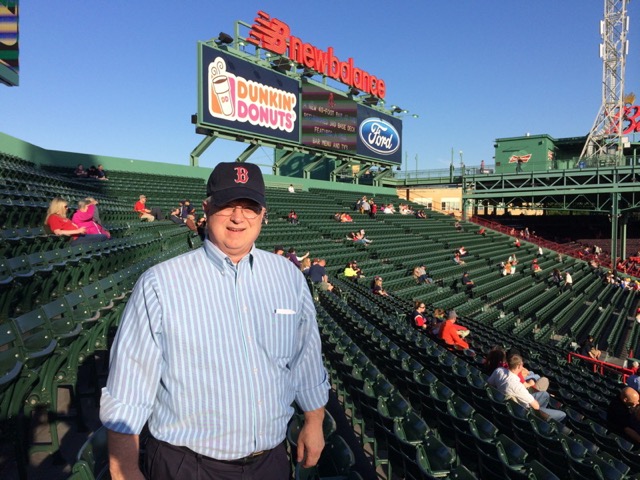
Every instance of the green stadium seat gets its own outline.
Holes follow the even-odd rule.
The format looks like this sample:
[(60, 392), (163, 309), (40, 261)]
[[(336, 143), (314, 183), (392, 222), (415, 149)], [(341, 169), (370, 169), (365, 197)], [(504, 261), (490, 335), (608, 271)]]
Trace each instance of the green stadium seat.
[(111, 478), (109, 472), (109, 464), (107, 442), (107, 428), (102, 426), (92, 434), (79, 450), (76, 460), (72, 468), (72, 475), (79, 480), (107, 480)]

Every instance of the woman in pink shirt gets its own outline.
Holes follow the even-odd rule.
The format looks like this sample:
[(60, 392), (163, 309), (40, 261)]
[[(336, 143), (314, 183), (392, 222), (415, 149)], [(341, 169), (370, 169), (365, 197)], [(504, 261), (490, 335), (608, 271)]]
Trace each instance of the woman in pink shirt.
[(78, 210), (73, 214), (72, 221), (79, 227), (85, 227), (86, 233), (95, 235), (100, 234), (106, 235), (107, 238), (110, 238), (110, 233), (94, 220), (95, 206), (97, 202), (92, 198), (86, 198), (88, 199), (78, 201)]

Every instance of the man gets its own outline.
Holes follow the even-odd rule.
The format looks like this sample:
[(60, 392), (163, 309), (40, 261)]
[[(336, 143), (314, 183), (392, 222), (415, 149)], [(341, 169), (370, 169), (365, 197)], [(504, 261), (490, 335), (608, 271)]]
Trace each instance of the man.
[(469, 349), (469, 344), (462, 338), (467, 336), (470, 332), (469, 330), (462, 326), (455, 325), (457, 318), (457, 314), (454, 310), (448, 311), (447, 317), (440, 329), (439, 334), (439, 338), (449, 345), (457, 346), (463, 349)]
[(640, 375), (638, 375), (638, 369), (640, 366), (639, 362), (633, 360), (631, 368), (634, 373), (628, 376), (626, 382), (627, 386), (628, 386), (639, 392), (640, 392)]
[[(320, 352), (320, 341), (313, 303), (303, 275), (289, 260), (255, 248), (266, 204), (263, 178), (257, 165), (234, 163), (217, 164), (209, 179), (203, 208), (207, 216), (207, 237), (203, 247), (156, 265), (141, 276), (127, 304), (112, 348), (109, 379), (102, 393), (100, 418), (108, 430), (110, 469), (112, 479), (143, 479), (138, 467), (139, 433), (147, 421), (151, 436), (147, 443), (145, 465), (148, 477), (155, 480), (205, 478), (279, 480), (290, 476), (290, 463), (283, 443), (294, 400), (305, 413), (305, 423), (300, 433), (297, 448), (297, 459), (305, 468), (316, 464), (324, 445), (322, 426), (329, 385)], [(189, 299), (183, 295), (188, 286)]]
[(473, 299), (474, 297), (473, 289), (475, 286), (474, 282), (470, 279), (469, 274), (468, 272), (464, 272), (461, 281), (462, 284), (465, 288), (468, 296)]
[(572, 277), (569, 271), (566, 271), (565, 274), (565, 282), (563, 287), (563, 291), (570, 290), (572, 290), (573, 282)]
[(274, 253), (277, 255), (284, 256), (284, 247), (280, 245), (276, 245), (274, 248)]
[(311, 280), (315, 284), (323, 291), (332, 291), (334, 287), (328, 280), (328, 276), (326, 272), (326, 259), (314, 259), (311, 266), (309, 270), (308, 276)]
[(138, 213), (141, 220), (145, 220), (149, 222), (154, 222), (155, 218), (151, 213), (150, 209), (146, 208), (146, 195), (140, 195), (139, 200), (135, 203), (134, 207), (134, 211)]
[(538, 391), (530, 394), (526, 386), (520, 381), (519, 374), (523, 368), (523, 361), (521, 355), (513, 355), (508, 358), (508, 369), (500, 367), (495, 369), (488, 379), (488, 384), (500, 391), (508, 399), (514, 401), (524, 407), (533, 409), (542, 413), (542, 417), (560, 422), (566, 417), (566, 413), (559, 410), (548, 408), (549, 400), (549, 393), (545, 391)]
[(639, 410), (640, 395), (636, 390), (630, 387), (625, 387), (620, 392), (611, 402), (607, 411), (607, 422), (610, 430), (622, 436), (636, 444), (640, 444), (640, 423), (637, 417)]

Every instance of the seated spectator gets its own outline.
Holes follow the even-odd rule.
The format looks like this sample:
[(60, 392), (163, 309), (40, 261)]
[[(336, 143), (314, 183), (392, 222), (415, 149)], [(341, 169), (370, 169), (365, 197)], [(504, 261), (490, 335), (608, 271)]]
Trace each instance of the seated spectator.
[(138, 213), (140, 220), (145, 220), (149, 222), (154, 222), (155, 218), (152, 214), (151, 210), (146, 207), (146, 195), (140, 195), (139, 200), (135, 203), (134, 208), (134, 212)]
[(83, 165), (82, 164), (78, 164), (78, 165), (74, 171), (75, 176), (78, 177), (86, 178), (88, 176), (88, 172), (85, 170)]
[(460, 232), (463, 231), (462, 225), (461, 225), (459, 221), (456, 221), (454, 224), (454, 228), (458, 231)]
[(531, 267), (533, 273), (537, 273), (543, 271), (538, 263), (537, 259), (533, 259)]
[(436, 308), (433, 313), (433, 318), (431, 324), (432, 328), (431, 333), (433, 336), (438, 337), (441, 328), (446, 320), (446, 312), (441, 308)]
[(191, 204), (189, 199), (186, 199), (179, 202), (180, 206), (180, 215), (184, 220), (189, 219), (195, 220), (195, 215), (196, 211), (195, 207)]
[(343, 223), (349, 223), (353, 222), (353, 221), (352, 217), (348, 214), (344, 212), (343, 211), (340, 215), (340, 222)]
[(365, 245), (372, 243), (372, 240), (366, 238), (365, 231), (366, 230), (362, 229), (360, 231), (353, 233), (353, 239), (354, 243)]
[(45, 219), (45, 225), (50, 229), (52, 233), (58, 236), (66, 236), (71, 238), (71, 245), (75, 245), (103, 241), (107, 239), (107, 236), (103, 234), (87, 234), (86, 227), (79, 227), (71, 220), (66, 217), (68, 209), (68, 205), (67, 201), (60, 197), (56, 197), (50, 202)]
[(284, 247), (280, 245), (276, 245), (275, 247), (274, 245), (274, 253), (281, 256), (284, 256)]
[(301, 266), (300, 262), (309, 256), (309, 252), (302, 256), (301, 257), (297, 256), (296, 252), (294, 247), (290, 247), (292, 248), (289, 248), (288, 253), (284, 256), (287, 258), (295, 265), (299, 270)]
[(393, 214), (395, 213), (395, 209), (392, 203), (388, 204), (389, 205), (384, 206), (383, 211), (384, 214)]
[(416, 218), (425, 219), (427, 218), (427, 216), (424, 210), (420, 209), (422, 210), (418, 210), (415, 214)]
[(412, 275), (417, 284), (425, 283), (429, 284), (433, 283), (433, 279), (429, 276), (426, 270), (426, 266), (422, 265), (414, 268)]
[(481, 227), (480, 230), (479, 230), (475, 233), (484, 237), (486, 236), (486, 229), (483, 227)]
[(594, 337), (589, 334), (582, 344), (580, 350), (580, 354), (594, 359), (598, 361), (601, 355), (601, 351), (597, 347)]
[(185, 221), (180, 215), (180, 207), (177, 207), (171, 211), (169, 216), (169, 220), (178, 225), (182, 226), (186, 226)]
[(463, 247), (465, 246), (461, 246), (458, 250), (460, 257), (464, 257), (468, 255), (468, 251)]
[(517, 258), (515, 254), (509, 255), (508, 262), (515, 266), (516, 264), (517, 266), (518, 262)]
[(475, 285), (474, 282), (470, 279), (469, 274), (468, 272), (464, 272), (462, 277), (461, 280), (462, 285), (465, 287), (467, 293), (470, 298), (474, 298), (473, 287), (474, 289)]
[(294, 184), (290, 184), (288, 188), (288, 192), (291, 193), (295, 193), (295, 189), (293, 185)]
[[(549, 384), (549, 379), (546, 377), (542, 377), (538, 374), (529, 370), (523, 365), (523, 367), (518, 374), (519, 379), (525, 386), (525, 387), (539, 391), (547, 391)], [(519, 350), (513, 347), (506, 352), (507, 364), (510, 358), (515, 355), (522, 356)]]
[(555, 268), (552, 273), (552, 283), (558, 287), (560, 287), (561, 281), (562, 281), (562, 277), (561, 273), (559, 269)]
[(630, 387), (625, 387), (620, 392), (611, 402), (607, 411), (607, 425), (610, 430), (615, 433), (622, 436), (636, 445), (640, 444), (640, 423), (637, 417), (639, 410), (640, 395), (636, 390)]
[(524, 407), (540, 412), (542, 417), (560, 422), (564, 420), (566, 415), (563, 411), (548, 408), (549, 400), (549, 393), (545, 391), (537, 391), (531, 394), (520, 380), (518, 374), (523, 370), (523, 363), (522, 358), (518, 355), (513, 355), (508, 360), (508, 368), (496, 368), (487, 380), (488, 384), (495, 388), (509, 400), (514, 401)]
[(537, 257), (539, 258), (544, 256), (544, 254), (543, 250), (541, 246), (539, 246), (538, 249), (537, 253)]
[(630, 387), (639, 392), (640, 392), (640, 375), (638, 375), (638, 368), (640, 367), (640, 363), (636, 361), (633, 361), (631, 366), (632, 374), (627, 377), (626, 384)]
[(485, 374), (489, 376), (498, 368), (508, 368), (506, 352), (503, 348), (499, 346), (495, 346), (488, 352), (484, 360), (482, 365), (482, 369)]
[(87, 171), (87, 176), (90, 178), (98, 178), (98, 171), (96, 167), (92, 165), (89, 168)]
[(299, 218), (297, 213), (293, 210), (292, 209), (289, 213), (287, 218), (289, 223), (294, 224), (298, 224)]
[(96, 206), (98, 202), (93, 197), (89, 197), (86, 199), (78, 201), (78, 208), (72, 217), (72, 222), (79, 227), (84, 227), (87, 235), (104, 235), (107, 239), (111, 237), (110, 233), (95, 219)]
[(102, 164), (98, 165), (96, 172), (96, 178), (98, 178), (100, 180), (108, 180), (106, 173), (104, 170), (103, 166), (101, 165)]
[(461, 258), (459, 252), (455, 252), (454, 255), (453, 259), (454, 263), (458, 264), (459, 265), (465, 265), (465, 263)]
[(469, 349), (469, 345), (463, 338), (469, 334), (469, 330), (464, 327), (460, 329), (455, 323), (457, 318), (457, 314), (454, 310), (448, 311), (447, 317), (443, 325), (441, 326), (438, 337), (448, 345), (455, 346), (465, 349)]
[(306, 276), (308, 276), (311, 264), (311, 260), (308, 256), (301, 261), (301, 266), (300, 268), (302, 273)]
[(382, 283), (383, 279), (381, 277), (377, 276), (375, 276), (373, 282), (372, 289), (372, 293), (376, 295), (385, 296), (389, 296), (388, 292), (384, 289)]
[(509, 262), (507, 262), (504, 266), (502, 274), (503, 274), (503, 276), (509, 275), (513, 275), (515, 272), (515, 267)]
[(361, 270), (357, 266), (357, 262), (353, 261), (350, 261), (345, 268), (343, 274), (348, 280), (356, 281), (360, 278), (364, 277)]
[(521, 244), (519, 238), (516, 238), (514, 241), (514, 245), (516, 248), (520, 248)]
[(411, 316), (411, 323), (413, 327), (419, 330), (426, 330), (428, 327), (428, 323), (426, 313), (426, 304), (421, 301), (414, 301), (414, 310)]
[(308, 275), (312, 283), (318, 286), (319, 289), (323, 291), (330, 291), (334, 290), (334, 286), (328, 281), (328, 276), (326, 272), (326, 260), (317, 258), (312, 261), (312, 263), (310, 267)]
[(360, 212), (363, 214), (369, 214), (371, 209), (371, 204), (367, 201), (366, 196), (364, 197), (360, 207)]

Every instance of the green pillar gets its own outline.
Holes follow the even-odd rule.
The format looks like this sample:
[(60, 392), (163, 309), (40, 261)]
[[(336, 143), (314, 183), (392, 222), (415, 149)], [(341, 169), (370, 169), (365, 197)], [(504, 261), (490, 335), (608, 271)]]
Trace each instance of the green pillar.
[(618, 217), (619, 207), (618, 202), (620, 194), (614, 193), (612, 195), (612, 204), (610, 217), (611, 225), (611, 246), (612, 270), (615, 272), (618, 254), (617, 244), (618, 234)]

